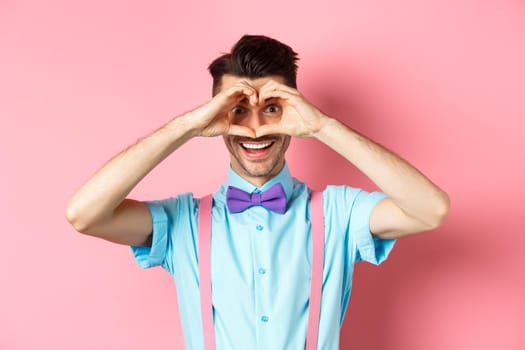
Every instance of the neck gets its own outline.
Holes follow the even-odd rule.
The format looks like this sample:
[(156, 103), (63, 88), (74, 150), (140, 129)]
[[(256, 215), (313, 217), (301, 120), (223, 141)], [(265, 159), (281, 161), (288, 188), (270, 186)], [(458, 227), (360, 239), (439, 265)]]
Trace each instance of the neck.
[(241, 175), (242, 178), (253, 185), (260, 188), (261, 187), (266, 183), (273, 178), (273, 176), (269, 177), (246, 177)]
[(242, 168), (238, 169), (233, 163), (231, 164), (232, 168), (238, 175), (251, 184), (257, 187), (261, 187), (280, 173), (284, 167), (285, 163), (284, 161), (277, 166), (271, 171), (266, 174), (262, 175), (255, 175), (251, 174), (247, 171)]

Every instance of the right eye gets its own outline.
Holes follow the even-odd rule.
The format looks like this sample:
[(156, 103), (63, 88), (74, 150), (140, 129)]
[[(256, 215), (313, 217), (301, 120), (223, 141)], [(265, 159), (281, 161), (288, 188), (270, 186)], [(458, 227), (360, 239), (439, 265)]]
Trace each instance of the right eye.
[(237, 106), (235, 107), (231, 110), (232, 114), (237, 115), (242, 114), (246, 111), (245, 110), (244, 108), (240, 106)]

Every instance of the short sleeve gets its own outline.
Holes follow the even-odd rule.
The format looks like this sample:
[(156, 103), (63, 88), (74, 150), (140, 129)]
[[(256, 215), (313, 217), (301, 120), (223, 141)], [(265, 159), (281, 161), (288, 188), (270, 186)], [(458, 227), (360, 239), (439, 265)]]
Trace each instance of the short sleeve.
[(369, 193), (361, 190), (355, 197), (351, 208), (349, 226), (349, 233), (351, 246), (354, 250), (355, 261), (365, 261), (377, 265), (383, 262), (387, 258), (394, 246), (396, 240), (388, 239), (381, 239), (374, 237), (370, 231), (370, 217), (373, 210), (380, 200), (385, 199), (385, 194), (378, 192)]
[(151, 246), (132, 246), (131, 248), (138, 265), (143, 268), (148, 268), (162, 265), (166, 257), (168, 246), (168, 216), (163, 206), (160, 201), (154, 201), (152, 202), (144, 202), (147, 206), (151, 214), (153, 226), (152, 238), (152, 242)]
[(168, 272), (173, 275), (176, 264), (177, 255), (181, 259), (190, 259), (196, 255), (196, 236), (195, 232), (197, 216), (197, 202), (192, 193), (184, 193), (179, 195), (161, 200), (143, 202), (147, 205), (151, 215), (153, 228), (152, 237), (152, 242), (151, 246), (132, 246), (131, 249), (139, 266), (146, 268), (161, 266)]

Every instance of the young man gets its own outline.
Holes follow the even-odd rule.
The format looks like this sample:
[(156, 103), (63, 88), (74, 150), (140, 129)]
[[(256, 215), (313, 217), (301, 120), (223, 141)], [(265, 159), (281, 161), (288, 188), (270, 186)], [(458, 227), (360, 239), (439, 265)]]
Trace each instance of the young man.
[[(265, 36), (243, 36), (230, 53), (216, 59), (209, 68), (213, 78), (213, 98), (205, 104), (172, 120), (158, 130), (116, 156), (97, 172), (69, 201), (66, 216), (75, 229), (83, 233), (131, 246), (138, 262), (143, 267), (162, 265), (176, 280), (180, 312), (187, 349), (201, 349), (211, 334), (203, 334), (203, 320), (199, 286), (201, 278), (199, 260), (210, 259), (213, 310), (212, 331), (217, 349), (304, 349), (309, 318), (312, 261), (311, 234), (313, 221), (324, 220), (324, 259), (321, 266), (322, 285), (321, 310), (315, 343), (318, 349), (338, 349), (339, 332), (350, 295), (354, 262), (362, 260), (378, 264), (386, 258), (393, 246), (395, 238), (433, 229), (440, 225), (449, 209), (448, 196), (415, 168), (391, 152), (323, 113), (304, 98), (296, 88), (297, 55), (290, 47)], [(228, 179), (213, 196), (211, 254), (201, 250), (199, 206), (203, 202), (189, 194), (183, 194), (162, 201), (142, 202), (126, 198), (129, 193), (148, 172), (187, 141), (198, 136), (210, 137), (223, 136), (231, 161)], [(311, 214), (310, 191), (305, 184), (291, 177), (284, 156), (292, 137), (314, 137), (347, 159), (371, 179), (384, 193), (370, 193), (347, 186), (328, 186), (323, 193), (322, 219)], [(242, 205), (234, 201), (238, 196), (255, 202)], [(273, 200), (272, 206), (263, 204), (265, 196)]]

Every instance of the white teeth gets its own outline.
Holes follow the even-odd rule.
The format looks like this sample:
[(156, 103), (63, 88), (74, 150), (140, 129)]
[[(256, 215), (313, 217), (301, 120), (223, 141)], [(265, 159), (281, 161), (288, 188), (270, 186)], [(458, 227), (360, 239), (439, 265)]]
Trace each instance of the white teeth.
[(242, 145), (244, 148), (251, 149), (262, 149), (267, 147), (271, 145), (273, 143), (271, 142), (267, 142), (269, 143), (254, 144), (246, 143), (242, 143)]

